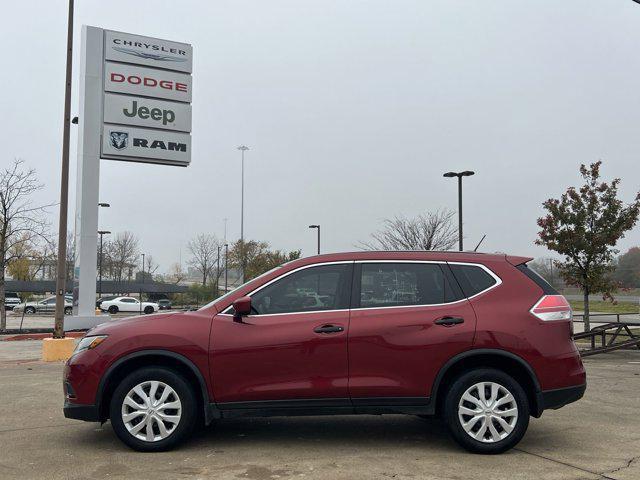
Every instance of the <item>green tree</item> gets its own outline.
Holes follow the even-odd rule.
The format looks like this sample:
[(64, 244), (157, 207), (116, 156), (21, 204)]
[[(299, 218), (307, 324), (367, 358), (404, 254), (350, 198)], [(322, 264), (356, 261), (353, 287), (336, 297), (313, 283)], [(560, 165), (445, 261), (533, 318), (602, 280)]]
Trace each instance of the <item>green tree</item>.
[(615, 269), (614, 276), (615, 280), (619, 282), (622, 287), (629, 288), (635, 288), (640, 287), (640, 247), (632, 247), (624, 254), (619, 257), (617, 265)]
[(301, 250), (292, 251), (287, 253), (280, 250), (270, 250), (270, 245), (266, 242), (259, 242), (254, 240), (242, 242), (238, 240), (232, 246), (228, 254), (228, 262), (230, 267), (237, 268), (242, 268), (243, 260), (245, 265), (244, 280), (247, 281), (256, 277), (267, 271), (272, 269), (286, 262), (300, 258), (301, 254)]
[(598, 161), (589, 166), (581, 165), (580, 171), (585, 183), (578, 189), (571, 187), (558, 199), (549, 199), (542, 204), (547, 214), (536, 221), (540, 229), (536, 243), (544, 246), (564, 256), (564, 260), (556, 263), (561, 275), (566, 282), (581, 289), (583, 294), (585, 330), (590, 330), (589, 315), (589, 293), (599, 293), (611, 297), (617, 286), (611, 275), (614, 269), (615, 246), (621, 237), (636, 224), (640, 210), (640, 192), (631, 204), (626, 205), (618, 197), (618, 186), (621, 180), (617, 178), (609, 183), (600, 180), (600, 167), (602, 162)]

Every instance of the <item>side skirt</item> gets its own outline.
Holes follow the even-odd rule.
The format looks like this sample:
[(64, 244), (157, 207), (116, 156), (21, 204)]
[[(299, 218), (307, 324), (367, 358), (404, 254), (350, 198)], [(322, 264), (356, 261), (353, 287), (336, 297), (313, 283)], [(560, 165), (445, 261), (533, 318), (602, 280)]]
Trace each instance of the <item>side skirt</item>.
[(246, 417), (299, 416), (342, 415), (367, 414), (371, 415), (394, 414), (423, 415), (433, 415), (435, 410), (428, 397), (381, 397), (383, 398), (333, 399), (313, 399), (246, 402), (212, 403), (208, 405), (208, 418), (212, 419)]

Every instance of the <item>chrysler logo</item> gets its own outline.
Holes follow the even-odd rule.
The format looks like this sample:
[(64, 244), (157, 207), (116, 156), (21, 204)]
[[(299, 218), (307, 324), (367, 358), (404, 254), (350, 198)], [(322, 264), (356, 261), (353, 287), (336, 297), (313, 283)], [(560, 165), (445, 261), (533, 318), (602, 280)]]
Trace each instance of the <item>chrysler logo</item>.
[(186, 58), (179, 58), (163, 54), (159, 54), (153, 53), (143, 52), (128, 48), (114, 46), (113, 49), (118, 52), (127, 54), (147, 59), (150, 59), (160, 61), (164, 61), (183, 62), (187, 60)]
[(128, 146), (128, 132), (123, 132), (111, 131), (110, 134), (110, 139), (109, 139), (111, 146), (118, 150), (122, 150)]

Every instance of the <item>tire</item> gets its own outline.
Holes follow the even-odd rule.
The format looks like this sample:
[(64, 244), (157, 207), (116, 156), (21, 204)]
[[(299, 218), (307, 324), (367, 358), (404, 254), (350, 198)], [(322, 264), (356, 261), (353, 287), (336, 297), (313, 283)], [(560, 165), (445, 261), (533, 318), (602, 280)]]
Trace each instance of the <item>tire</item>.
[(64, 310), (64, 314), (67, 315), (71, 315), (73, 311), (73, 308), (71, 307), (65, 307)]
[(117, 306), (113, 305), (111, 305), (110, 307), (109, 305), (108, 311), (110, 314), (114, 314), (118, 313), (119, 309)]
[[(170, 369), (162, 367), (144, 367), (128, 375), (116, 388), (113, 394), (110, 405), (110, 418), (113, 429), (120, 440), (134, 450), (149, 452), (170, 450), (188, 437), (194, 428), (197, 418), (197, 401), (191, 385), (178, 373)], [(165, 392), (165, 386), (171, 390), (165, 402), (170, 408), (152, 410), (152, 415), (148, 417), (149, 410), (145, 408), (148, 404), (144, 402), (144, 398), (137, 394), (134, 389), (142, 388), (142, 393), (151, 394), (151, 390), (156, 383), (158, 384), (155, 394), (156, 401), (161, 399)], [(126, 426), (122, 415), (133, 414)], [(132, 405), (130, 399), (136, 402), (143, 407), (136, 410)], [(149, 435), (149, 425), (144, 419), (150, 418), (151, 430)], [(172, 420), (162, 422), (161, 415)], [(136, 427), (140, 427), (136, 434), (131, 433), (130, 429), (135, 432)], [(160, 429), (160, 424), (164, 425), (165, 432)], [(144, 413), (134, 414), (139, 410)]]
[[(463, 374), (456, 378), (446, 393), (444, 408), (444, 418), (454, 440), (466, 449), (474, 453), (491, 454), (501, 453), (513, 447), (521, 440), (527, 429), (529, 422), (530, 408), (526, 393), (518, 382), (502, 371), (489, 368), (479, 368)], [(484, 383), (484, 395), (480, 392)], [(481, 396), (488, 401), (483, 403)], [(472, 409), (476, 415), (470, 414)], [(466, 400), (471, 397), (473, 401)], [(500, 404), (492, 406), (496, 402)]]
[(144, 308), (144, 313), (146, 314), (150, 314), (154, 312), (154, 308), (150, 306), (148, 306)]
[(34, 307), (30, 306), (26, 307), (24, 310), (25, 315), (26, 314), (34, 314), (36, 313), (36, 309)]

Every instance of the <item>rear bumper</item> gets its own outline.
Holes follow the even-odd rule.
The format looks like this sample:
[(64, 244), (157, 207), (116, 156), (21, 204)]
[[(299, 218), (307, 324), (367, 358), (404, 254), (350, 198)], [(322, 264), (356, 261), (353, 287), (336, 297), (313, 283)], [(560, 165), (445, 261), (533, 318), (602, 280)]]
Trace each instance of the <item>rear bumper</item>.
[(557, 409), (582, 398), (586, 389), (586, 383), (580, 385), (545, 391), (541, 392), (541, 405), (543, 410), (550, 409)]
[(81, 420), (85, 421), (96, 422), (100, 421), (99, 414), (99, 409), (95, 405), (75, 404), (65, 402), (63, 409), (64, 415), (67, 418)]

